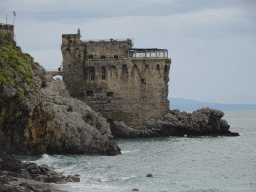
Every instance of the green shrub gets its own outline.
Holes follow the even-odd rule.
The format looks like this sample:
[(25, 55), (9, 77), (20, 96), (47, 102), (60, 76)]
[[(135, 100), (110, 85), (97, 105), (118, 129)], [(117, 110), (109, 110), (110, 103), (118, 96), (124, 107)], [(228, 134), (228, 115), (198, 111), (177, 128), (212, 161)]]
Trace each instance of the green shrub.
[(28, 78), (26, 80), (27, 84), (32, 84), (36, 85), (36, 84), (32, 79)]
[(12, 75), (11, 71), (7, 70), (3, 71), (0, 72), (1, 73), (3, 77), (7, 78), (11, 76), (12, 76)]
[(24, 94), (24, 92), (22, 88), (21, 87), (17, 87), (17, 89), (20, 93)]
[(25, 75), (26, 71), (23, 66), (19, 65), (17, 66), (19, 67), (17, 67), (19, 71), (20, 72)]
[(171, 58), (166, 58), (166, 63), (171, 63)]
[(7, 60), (9, 57), (7, 53), (3, 50), (2, 54), (1, 52), (1, 57), (5, 60)]
[(13, 73), (16, 71), (11, 67), (8, 67), (8, 70)]
[(29, 78), (34, 75), (33, 74), (32, 72), (25, 72), (25, 77), (27, 78)]
[(6, 85), (7, 83), (6, 79), (2, 73), (0, 71), (0, 86), (2, 84)]

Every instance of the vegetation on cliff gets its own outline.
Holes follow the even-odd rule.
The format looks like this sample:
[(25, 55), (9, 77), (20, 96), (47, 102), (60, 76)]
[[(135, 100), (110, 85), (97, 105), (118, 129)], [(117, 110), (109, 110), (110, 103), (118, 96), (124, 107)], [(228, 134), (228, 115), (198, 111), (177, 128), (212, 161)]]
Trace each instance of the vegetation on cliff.
[(23, 91), (19, 86), (19, 82), (22, 81), (31, 84), (31, 83), (35, 84), (31, 79), (32, 75), (33, 75), (32, 71), (32, 67), (30, 63), (28, 62), (30, 57), (28, 54), (26, 54), (22, 53), (20, 46), (16, 46), (16, 43), (13, 38), (13, 33), (9, 32), (10, 33), (4, 33), (0, 30), (0, 85), (2, 84), (6, 85), (10, 83), (11, 82), (13, 82), (18, 90), (23, 93)]
[(51, 154), (56, 153), (61, 154), (65, 153), (80, 154), (91, 154), (114, 155), (119, 154), (120, 150), (114, 140), (111, 134), (110, 127), (105, 118), (100, 114), (92, 110), (86, 103), (70, 97), (64, 82), (58, 79), (54, 80), (51, 74), (47, 73), (45, 69), (37, 63), (27, 54), (22, 53), (21, 48), (17, 46), (12, 33), (1, 33), (0, 44), (0, 117), (0, 151), (4, 151), (8, 153), (32, 155), (46, 153)]

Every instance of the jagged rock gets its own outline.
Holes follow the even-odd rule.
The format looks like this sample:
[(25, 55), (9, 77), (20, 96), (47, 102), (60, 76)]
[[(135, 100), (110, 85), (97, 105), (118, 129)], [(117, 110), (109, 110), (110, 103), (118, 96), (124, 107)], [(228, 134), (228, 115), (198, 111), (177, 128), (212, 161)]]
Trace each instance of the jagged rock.
[(10, 155), (5, 155), (7, 154), (3, 151), (0, 151), (0, 156), (1, 160), (0, 165), (1, 163), (1, 170), (8, 171), (18, 171), (20, 168), (20, 164), (21, 162), (12, 156)]
[(193, 113), (181, 112), (178, 110), (173, 110), (168, 113), (161, 119), (152, 119), (146, 122), (144, 129), (136, 130), (129, 127), (122, 122), (115, 122), (111, 123), (111, 128), (112, 132), (115, 137), (127, 138), (140, 137), (148, 137), (171, 136), (182, 136), (186, 135), (191, 136), (207, 136), (205, 135), (214, 136), (218, 135), (223, 136), (238, 136), (238, 133), (233, 133), (229, 131), (230, 127), (225, 119), (221, 119), (224, 115), (223, 111), (207, 108), (202, 108), (192, 112)]
[(55, 80), (38, 63), (31, 62), (34, 76), (32, 78), (35, 82), (37, 86), (30, 86), (26, 83), (20, 81), (20, 85), (24, 92), (24, 96), (19, 92), (12, 83), (6, 85), (0, 85), (0, 139), (0, 151), (4, 150), (8, 153), (23, 154), (31, 155), (47, 153), (52, 154), (65, 154), (69, 153), (76, 154), (92, 154), (113, 155), (120, 154), (120, 149), (115, 142), (111, 133), (110, 127), (106, 120), (101, 114), (94, 111), (82, 101), (70, 97), (64, 82), (59, 79)]
[[(15, 169), (9, 166), (4, 166), (0, 168), (0, 191), (7, 191), (5, 192), (14, 191), (19, 191), (17, 192), (24, 191), (47, 192), (51, 192), (51, 186), (43, 183), (57, 183), (62, 184), (60, 183), (75, 182), (80, 182), (79, 175), (70, 175), (66, 176), (53, 170), (55, 169), (44, 164), (40, 166), (34, 163), (25, 162), (25, 163), (18, 161), (15, 157), (8, 155), (4, 152), (0, 152), (0, 154), (2, 161), (1, 163), (4, 164), (10, 160), (18, 165), (19, 169), (16, 169), (17, 165), (16, 164)], [(25, 179), (19, 180), (22, 178), (28, 179), (25, 181), (30, 181), (30, 183), (24, 182), (17, 184)], [(37, 181), (42, 183), (36, 184), (29, 179)]]

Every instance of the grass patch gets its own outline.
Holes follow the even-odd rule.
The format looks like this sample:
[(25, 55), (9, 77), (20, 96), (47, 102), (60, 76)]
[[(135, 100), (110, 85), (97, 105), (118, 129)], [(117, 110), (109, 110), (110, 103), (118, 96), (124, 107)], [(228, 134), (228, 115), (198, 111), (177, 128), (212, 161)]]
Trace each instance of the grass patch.
[(20, 93), (24, 94), (24, 92), (22, 88), (21, 87), (17, 87), (17, 89)]

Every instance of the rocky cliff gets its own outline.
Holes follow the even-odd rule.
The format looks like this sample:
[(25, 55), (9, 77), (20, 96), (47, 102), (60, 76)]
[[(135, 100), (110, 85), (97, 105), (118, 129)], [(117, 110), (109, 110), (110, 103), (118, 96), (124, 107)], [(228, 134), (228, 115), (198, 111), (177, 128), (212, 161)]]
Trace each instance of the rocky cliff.
[(115, 142), (111, 133), (110, 127), (105, 118), (99, 113), (94, 112), (91, 108), (81, 101), (70, 97), (65, 87), (65, 83), (58, 79), (54, 80), (51, 75), (46, 72), (44, 68), (37, 63), (27, 54), (22, 53), (21, 49), (16, 44), (11, 33), (7, 34), (0, 33), (0, 38), (0, 151), (4, 151), (8, 153), (33, 155), (46, 153), (63, 154), (67, 153), (76, 154), (94, 154), (113, 155), (120, 154), (120, 150)]

